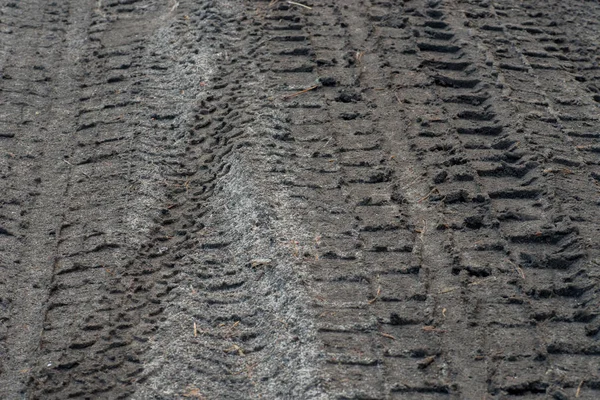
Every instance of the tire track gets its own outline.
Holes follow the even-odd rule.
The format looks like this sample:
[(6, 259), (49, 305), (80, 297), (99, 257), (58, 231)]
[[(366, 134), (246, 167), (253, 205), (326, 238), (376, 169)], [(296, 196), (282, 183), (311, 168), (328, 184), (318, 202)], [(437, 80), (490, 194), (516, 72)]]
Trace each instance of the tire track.
[[(59, 6), (54, 3), (43, 10), (49, 32), (63, 32), (63, 41), (71, 44), (89, 41), (79, 52), (68, 52), (55, 45), (56, 53), (47, 66), (33, 67), (36, 71), (68, 65), (63, 76), (46, 96), (53, 104), (44, 116), (53, 122), (50, 128), (44, 127), (32, 141), (41, 150), (40, 177), (33, 182), (49, 185), (36, 205), (23, 208), (34, 211), (28, 222), (34, 230), (25, 236), (21, 264), (37, 276), (33, 284), (41, 293), (36, 296), (43, 319), (33, 315), (24, 321), (31, 323), (31, 341), (10, 347), (25, 361), (12, 361), (19, 370), (6, 379), (15, 379), (13, 375), (30, 376), (27, 398), (94, 397), (120, 398), (131, 395), (133, 382), (142, 369), (140, 359), (149, 338), (156, 330), (162, 310), (161, 300), (171, 288), (168, 279), (174, 275), (156, 260), (149, 261), (157, 251), (150, 249), (159, 238), (155, 231), (160, 213), (158, 202), (165, 202), (158, 184), (170, 174), (179, 176), (177, 148), (154, 151), (158, 146), (166, 147), (163, 138), (175, 128), (170, 115), (165, 119), (154, 110), (166, 111), (163, 104), (153, 104), (149, 100), (165, 93), (160, 87), (163, 76), (157, 75), (149, 82), (143, 71), (146, 67), (141, 57), (146, 52), (140, 41), (140, 22), (156, 16), (159, 25), (170, 10), (149, 3), (132, 6), (79, 3)], [(30, 303), (14, 309), (15, 314), (36, 310)], [(18, 288), (31, 283), (20, 275), (14, 278)], [(14, 325), (7, 336), (20, 341), (16, 332), (22, 326)], [(25, 388), (9, 384), (11, 398)], [(66, 24), (72, 21), (70, 30), (62, 30), (54, 25)], [(62, 38), (52, 33), (46, 36), (53, 42)], [(151, 32), (158, 24), (146, 25), (146, 32)], [(35, 339), (40, 341), (39, 350), (33, 351)], [(140, 140), (148, 130), (155, 135)], [(36, 248), (35, 252), (27, 251), (27, 244)], [(138, 89), (140, 83), (148, 84), (147, 89)], [(37, 236), (50, 233), (50, 240)]]
[[(66, 164), (62, 162), (65, 139), (58, 121), (69, 118), (69, 106), (59, 95), (61, 82), (53, 75), (55, 64), (64, 58), (76, 57), (77, 51), (69, 52), (56, 44), (69, 38), (69, 34), (77, 35), (78, 24), (69, 33), (62, 27), (71, 14), (77, 14), (77, 9), (68, 4), (59, 5), (55, 3), (40, 7), (32, 2), (11, 3), (5, 7), (7, 28), (3, 28), (3, 35), (9, 35), (13, 39), (4, 41), (1, 89), (6, 113), (2, 116), (3, 132), (9, 133), (2, 145), (3, 153), (9, 157), (3, 171), (8, 196), (2, 204), (3, 213), (12, 220), (10, 245), (2, 251), (3, 271), (9, 272), (0, 279), (4, 285), (2, 293), (5, 316), (2, 325), (6, 349), (0, 371), (2, 382), (2, 395), (7, 398), (20, 398), (25, 395), (29, 373), (35, 362), (35, 354), (43, 321), (39, 317), (44, 311), (48, 282), (51, 276), (57, 242), (55, 232), (60, 214), (54, 209), (55, 203), (67, 184)], [(44, 138), (49, 135), (54, 136), (54, 145), (48, 145)], [(22, 15), (28, 15), (28, 20), (23, 20)], [(64, 70), (68, 75), (72, 70)]]
[[(272, 156), (270, 138), (282, 130), (276, 114), (263, 110), (261, 87), (264, 83), (257, 78), (258, 67), (254, 54), (262, 46), (249, 16), (256, 11), (251, 3), (245, 9), (238, 4), (220, 1), (212, 2), (201, 8), (192, 1), (179, 3), (178, 17), (184, 19), (188, 37), (180, 37), (181, 46), (215, 58), (210, 64), (214, 71), (204, 83), (205, 91), (197, 94), (194, 108), (186, 122), (191, 128), (182, 139), (186, 151), (181, 160), (191, 171), (182, 190), (173, 192), (170, 200), (174, 205), (167, 213), (186, 234), (181, 242), (170, 247), (169, 261), (177, 271), (177, 287), (169, 295), (163, 323), (151, 345), (146, 372), (137, 386), (136, 398), (156, 398), (184, 396), (240, 398), (255, 397), (278, 398), (287, 396), (317, 398), (323, 397), (314, 376), (315, 362), (313, 328), (305, 307), (301, 268), (280, 243), (294, 228), (297, 235), (302, 231), (288, 215), (285, 205), (265, 193), (278, 193), (264, 177), (261, 165)], [(214, 38), (206, 33), (220, 33)], [(230, 45), (222, 42), (226, 36)], [(182, 371), (182, 364), (190, 367)]]
[[(158, 15), (165, 11), (148, 4), (152, 9), (97, 4), (94, 10), (89, 3), (80, 8), (80, 15), (73, 16), (89, 23), (81, 37), (70, 39), (75, 42), (91, 38), (83, 56), (75, 60), (79, 68), (74, 78), (82, 95), (77, 99), (67, 98), (75, 116), (63, 129), (76, 133), (70, 139), (76, 143), (64, 157), (69, 169), (68, 185), (57, 200), (63, 212), (56, 232), (57, 246), (38, 357), (37, 367), (33, 370), (30, 396), (34, 398), (53, 398), (95, 396), (114, 398), (128, 397), (132, 391), (131, 384), (142, 370), (140, 357), (145, 350), (145, 343), (155, 330), (162, 310), (160, 299), (168, 289), (168, 283), (159, 279), (160, 267), (138, 257), (151, 255), (144, 247), (152, 241), (151, 221), (139, 219), (135, 214), (148, 215), (147, 208), (155, 208), (161, 192), (127, 194), (144, 182), (156, 188), (158, 178), (165, 173), (150, 165), (160, 161), (147, 156), (143, 142), (136, 138), (140, 128), (153, 129), (155, 134), (169, 131), (169, 127), (143, 123), (152, 119), (150, 102), (141, 102), (139, 96), (131, 100), (132, 94), (147, 95), (134, 87), (139, 83), (135, 63), (144, 47), (139, 46), (139, 21)], [(146, 32), (152, 32), (156, 25), (149, 25)], [(137, 167), (135, 175), (128, 174), (133, 167)]]
[[(281, 105), (291, 118), (290, 134), (280, 146), (288, 149), (271, 169), (284, 184), (293, 188), (293, 208), (306, 210), (301, 222), (315, 230), (315, 248), (305, 254), (305, 261), (310, 267), (313, 302), (325, 364), (322, 368), (326, 389), (332, 398), (443, 397), (451, 391), (442, 370), (428, 367), (427, 361), (441, 356), (439, 330), (434, 325), (435, 290), (431, 286), (431, 278), (444, 261), (430, 258), (431, 245), (422, 242), (424, 209), (415, 201), (408, 207), (406, 197), (420, 196), (417, 188), (410, 187), (420, 178), (418, 167), (403, 174), (398, 173), (398, 163), (416, 161), (404, 143), (395, 143), (392, 134), (404, 123), (389, 118), (390, 104), (376, 95), (388, 78), (366, 68), (378, 56), (374, 50), (376, 43), (369, 20), (379, 20), (364, 6), (353, 5), (342, 7), (327, 3), (310, 13), (280, 4), (270, 17), (274, 21), (305, 22), (305, 40), (288, 40), (285, 34), (273, 37), (272, 43), (287, 42), (284, 51), (298, 58), (287, 60), (286, 65), (306, 65), (302, 74), (295, 68), (273, 77), (273, 81), (281, 80), (289, 85), (288, 93), (293, 93), (319, 79), (323, 87)], [(279, 46), (272, 46), (273, 59), (280, 53)], [(300, 249), (310, 248), (308, 243), (300, 243)], [(310, 70), (306, 54), (315, 66)]]
[[(333, 270), (344, 268), (342, 276), (326, 271), (322, 262), (315, 268), (321, 302), (334, 305), (320, 316), (342, 315), (340, 321), (353, 322), (362, 328), (324, 328), (335, 333), (322, 335), (324, 351), (335, 351), (334, 366), (325, 368), (330, 380), (328, 388), (335, 396), (376, 398), (398, 394), (432, 393), (432, 397), (447, 394), (470, 397), (563, 392), (575, 384), (556, 375), (549, 379), (544, 373), (554, 366), (547, 353), (557, 352), (545, 320), (555, 317), (547, 311), (561, 304), (560, 328), (582, 332), (579, 299), (591, 298), (596, 282), (582, 267), (594, 265), (580, 231), (580, 219), (563, 208), (559, 191), (566, 184), (548, 175), (548, 166), (534, 144), (524, 145), (524, 129), (509, 122), (514, 111), (503, 97), (506, 93), (495, 90), (497, 70), (488, 70), (495, 61), (482, 57), (484, 45), (469, 46), (462, 21), (451, 3), (430, 2), (423, 6), (413, 3), (401, 10), (387, 3), (358, 6), (319, 5), (318, 11), (300, 11), (289, 5), (277, 5), (273, 19), (306, 23), (302, 34), (274, 36), (273, 43), (286, 43), (286, 70), (274, 69), (293, 92), (310, 86), (317, 78), (327, 83), (286, 107), (293, 125), (299, 126), (288, 138), (316, 160), (305, 161), (297, 152), (287, 154), (288, 159), (297, 160), (290, 169), (280, 165), (276, 170), (296, 177), (283, 181), (300, 192), (296, 197), (303, 208), (319, 209), (308, 214), (305, 225), (328, 220), (326, 209), (336, 214), (334, 227), (345, 225), (348, 238), (335, 240), (324, 235), (336, 250), (324, 253), (339, 265)], [(363, 310), (373, 308), (345, 298), (377, 297), (409, 283), (406, 277), (384, 289), (389, 273), (371, 275), (362, 255), (350, 244), (371, 235), (367, 243), (385, 242), (385, 224), (367, 234), (348, 218), (349, 196), (333, 211), (344, 186), (390, 182), (421, 192), (421, 199), (407, 200), (408, 227), (425, 233), (431, 217), (431, 229), (446, 233), (428, 234), (440, 245), (422, 244), (411, 246), (421, 252), (419, 275), (426, 292), (415, 297), (428, 299), (429, 305), (419, 323), (447, 333), (437, 343), (437, 350), (416, 352), (426, 364), (392, 363), (373, 336), (379, 324), (399, 319)], [(339, 163), (338, 154), (353, 151), (337, 143), (360, 143), (364, 134), (370, 134), (366, 148), (399, 151), (399, 158), (425, 167), (420, 173), (386, 166), (391, 155), (373, 158), (365, 153), (353, 167)], [(377, 193), (377, 201), (365, 196), (361, 205), (386, 204), (388, 210), (355, 216), (357, 222), (369, 218), (393, 220), (388, 198), (409, 196), (380, 193), (372, 187), (362, 192)], [(392, 89), (401, 103), (405, 121), (390, 116), (396, 110), (389, 101), (376, 100), (378, 92)], [(437, 370), (438, 383), (413, 384), (419, 370)], [(412, 377), (411, 384), (392, 384), (381, 376)], [(508, 377), (513, 367), (533, 371), (512, 382)], [(531, 336), (530, 342), (511, 342), (511, 337)], [(418, 181), (422, 174), (431, 178), (429, 188)], [(374, 245), (378, 252), (386, 252), (396, 246)], [(408, 129), (406, 140), (390, 133)], [(325, 223), (318, 227), (328, 232), (337, 230)], [(395, 142), (381, 141), (386, 131)], [(349, 128), (335, 119), (354, 121)], [(339, 117), (325, 111), (334, 105)], [(430, 255), (447, 253), (447, 258), (436, 259)], [(336, 96), (327, 86), (338, 85)], [(343, 135), (360, 127), (353, 137)], [(373, 29), (368, 21), (377, 21), (378, 29)], [(560, 299), (550, 302), (542, 299), (556, 296)], [(390, 118), (387, 127), (380, 119)], [(436, 340), (422, 340), (428, 346)], [(339, 345), (345, 341), (357, 347)], [(552, 148), (562, 147), (554, 140)]]
[[(597, 41), (596, 4), (447, 1), (252, 2), (140, 0), (48, 3), (40, 7), (33, 1), (9, 2), (0, 9), (1, 168), (6, 195), (0, 207), (0, 395), (9, 398), (338, 398), (342, 399), (543, 398), (595, 398), (600, 384), (597, 369), (598, 216), (597, 103)], [(553, 7), (565, 10), (565, 18), (557, 19)]]
[[(595, 373), (587, 366), (591, 359), (589, 354), (590, 340), (589, 327), (593, 325), (594, 294), (597, 283), (592, 271), (597, 263), (597, 249), (592, 240), (596, 232), (593, 201), (598, 191), (586, 182), (593, 182), (593, 171), (597, 162), (580, 151), (580, 140), (587, 140), (589, 129), (593, 126), (597, 109), (580, 88), (579, 82), (586, 80), (576, 71), (586, 71), (582, 64), (591, 61), (584, 52), (575, 52), (571, 55), (557, 56), (554, 48), (570, 36), (566, 31), (557, 30), (556, 23), (546, 20), (544, 10), (522, 12), (516, 7), (503, 12), (490, 7), (488, 13), (502, 29), (502, 42), (511, 44), (507, 49), (496, 47), (496, 56), (490, 51), (487, 61), (497, 69), (498, 80), (503, 87), (503, 101), (525, 116), (517, 126), (517, 131), (531, 132), (530, 148), (541, 153), (543, 158), (542, 172), (550, 183), (554, 206), (549, 218), (569, 218), (578, 236), (567, 241), (562, 238), (564, 255), (544, 255), (529, 257), (524, 253), (529, 265), (537, 268), (547, 265), (548, 272), (533, 271), (543, 288), (523, 287), (537, 298), (546, 297), (545, 301), (533, 302), (532, 316), (541, 326), (548, 354), (548, 368), (561, 383), (546, 390), (557, 397), (579, 387), (583, 376), (594, 377)], [(503, 24), (503, 19), (510, 15), (512, 21), (522, 21), (522, 25)], [(569, 332), (570, 351), (560, 350), (565, 347), (564, 333)], [(564, 379), (562, 371), (567, 369), (573, 374), (570, 379)], [(585, 208), (589, 209), (589, 220), (580, 212)], [(518, 87), (514, 83), (519, 76), (529, 76), (520, 79)], [(587, 355), (577, 357), (578, 348)], [(530, 99), (523, 103), (524, 91)], [(531, 110), (527, 114), (523, 108)], [(554, 301), (553, 296), (561, 297)]]

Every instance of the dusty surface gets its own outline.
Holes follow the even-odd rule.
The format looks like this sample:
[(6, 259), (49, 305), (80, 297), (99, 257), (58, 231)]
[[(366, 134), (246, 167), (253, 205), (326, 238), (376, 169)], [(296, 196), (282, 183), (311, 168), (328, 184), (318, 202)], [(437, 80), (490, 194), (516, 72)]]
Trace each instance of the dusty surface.
[(182, 399), (566, 399), (600, 398), (600, 120), (600, 4), (591, 1), (329, 0), (317, 1), (147, 0), (0, 1), (0, 399)]

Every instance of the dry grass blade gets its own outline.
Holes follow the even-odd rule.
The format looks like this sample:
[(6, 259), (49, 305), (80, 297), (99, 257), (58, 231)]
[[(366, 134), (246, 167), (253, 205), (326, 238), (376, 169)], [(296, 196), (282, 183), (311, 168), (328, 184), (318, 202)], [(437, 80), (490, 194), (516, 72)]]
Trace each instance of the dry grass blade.
[(425, 332), (432, 332), (445, 333), (446, 331), (447, 330), (438, 329), (434, 326), (424, 326), (420, 329)]
[(288, 4), (299, 6), (310, 10), (313, 8), (311, 7), (297, 2), (291, 1), (287, 1)]
[(374, 298), (368, 301), (368, 304), (372, 304), (379, 299), (381, 292), (381, 286), (379, 286), (377, 290), (377, 292)]
[(577, 398), (581, 397), (580, 396), (581, 389), (584, 383), (583, 379), (578, 386), (576, 392), (575, 397)]
[(457, 290), (461, 288), (456, 286), (455, 287), (451, 287), (442, 289), (441, 291), (437, 292), (437, 294), (444, 294), (452, 292)]

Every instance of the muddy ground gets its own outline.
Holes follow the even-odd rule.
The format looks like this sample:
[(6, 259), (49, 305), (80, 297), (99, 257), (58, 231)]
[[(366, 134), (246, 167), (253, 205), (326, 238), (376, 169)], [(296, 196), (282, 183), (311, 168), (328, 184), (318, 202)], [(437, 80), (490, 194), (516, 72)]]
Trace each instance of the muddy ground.
[(555, 0), (303, 0), (298, 2), (262, 0), (0, 0), (0, 399), (600, 399), (600, 4), (595, 1)]

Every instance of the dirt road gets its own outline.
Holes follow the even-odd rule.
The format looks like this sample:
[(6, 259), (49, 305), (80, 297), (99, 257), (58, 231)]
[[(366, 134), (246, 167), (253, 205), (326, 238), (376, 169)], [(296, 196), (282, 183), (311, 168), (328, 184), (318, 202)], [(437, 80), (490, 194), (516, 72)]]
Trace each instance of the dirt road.
[(186, 0), (0, 0), (0, 399), (13, 399), (598, 399), (600, 394), (600, 4), (592, 1), (382, 0), (312, 1)]

